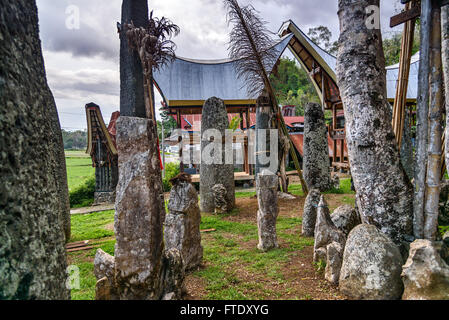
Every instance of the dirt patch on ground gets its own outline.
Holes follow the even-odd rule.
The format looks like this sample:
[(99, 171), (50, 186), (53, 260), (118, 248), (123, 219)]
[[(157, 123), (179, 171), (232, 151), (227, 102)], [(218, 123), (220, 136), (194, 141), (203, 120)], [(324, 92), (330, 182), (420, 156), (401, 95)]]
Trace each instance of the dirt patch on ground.
[[(318, 270), (313, 261), (313, 245), (306, 245), (301, 249), (290, 253), (287, 261), (279, 264), (279, 278), (268, 277), (252, 270), (244, 262), (233, 263), (225, 268), (233, 271), (238, 282), (243, 283), (248, 287), (248, 293), (254, 296), (255, 292), (262, 299), (278, 299), (331, 300), (346, 299), (339, 292), (337, 287), (332, 285), (324, 279), (324, 270)], [(234, 213), (223, 218), (229, 221), (256, 225), (258, 204), (256, 197), (236, 199), (236, 209)], [(302, 218), (305, 197), (298, 197), (293, 200), (279, 200), (279, 217), (292, 218)], [(188, 291), (188, 299), (204, 300), (207, 294), (205, 279), (189, 275), (186, 280)], [(331, 211), (355, 196), (344, 194), (329, 194), (325, 196)], [(244, 236), (233, 234), (222, 235), (237, 241), (239, 247), (245, 250), (255, 250), (258, 240), (254, 239), (244, 241)], [(284, 233), (301, 237), (301, 226), (297, 225), (290, 229), (281, 231)], [(279, 248), (289, 249), (290, 243), (278, 236)], [(203, 241), (210, 241), (215, 235), (211, 234), (202, 234)]]

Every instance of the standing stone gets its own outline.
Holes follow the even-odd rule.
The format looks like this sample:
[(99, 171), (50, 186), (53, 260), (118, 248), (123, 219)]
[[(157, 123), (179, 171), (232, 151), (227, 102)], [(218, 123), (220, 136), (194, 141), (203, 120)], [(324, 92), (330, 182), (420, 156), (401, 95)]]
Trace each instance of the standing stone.
[(343, 257), (343, 262), (340, 274), (339, 284), (341, 292), (353, 299), (376, 300), (392, 300), (401, 298), (403, 290), (403, 285), (401, 279), (402, 264), (403, 260), (399, 249), (385, 234), (378, 230), (374, 225), (362, 224), (354, 228), (349, 235), (346, 244)]
[(187, 270), (197, 267), (201, 264), (203, 255), (203, 248), (201, 245), (201, 237), (200, 230), (201, 216), (198, 204), (198, 195), (196, 189), (191, 183), (191, 178), (187, 174), (183, 173), (170, 180), (173, 186), (170, 193), (170, 198), (168, 206), (169, 212), (165, 220), (165, 225), (164, 236), (166, 249), (176, 248), (181, 252), (185, 268)]
[[(160, 299), (165, 295), (166, 283), (179, 283), (173, 279), (168, 279), (167, 275), (177, 278), (178, 274), (165, 268), (172, 267), (178, 271), (180, 261), (171, 257), (172, 249), (163, 256), (163, 223), (165, 219), (165, 209), (160, 164), (153, 121), (141, 118), (121, 116), (117, 122), (117, 139), (119, 174), (119, 181), (117, 187), (115, 223), (116, 242), (115, 251), (115, 283), (118, 296), (122, 300), (155, 300)], [(174, 293), (175, 298), (181, 293)], [(170, 261), (176, 264), (170, 266)]]
[(348, 235), (353, 228), (361, 223), (360, 217), (357, 212), (356, 209), (349, 205), (343, 205), (334, 210), (331, 216), (332, 221), (337, 228), (344, 232), (346, 236)]
[(267, 172), (262, 171), (256, 178), (256, 187), (259, 209), (257, 213), (257, 221), (259, 242), (257, 246), (258, 250), (266, 251), (278, 247), (276, 228), (276, 222), (279, 211), (278, 204), (278, 197), (277, 193), (278, 189), (278, 179), (277, 175), (263, 174)]
[(371, 11), (365, 10), (370, 6), (380, 7), (380, 0), (340, 0), (338, 13), (341, 27), (339, 51), (337, 62), (337, 75), (345, 116), (346, 135), (351, 171), (356, 191), (357, 204), (364, 224), (372, 224), (391, 238), (396, 243), (400, 243), (404, 236), (413, 234), (413, 187), (402, 166), (397, 145), (392, 127), (389, 106), (387, 101), (385, 60), (382, 48), (382, 36), (380, 28), (367, 28), (367, 22), (373, 22)]
[(215, 213), (219, 214), (228, 212), (228, 204), (226, 199), (227, 197), (227, 191), (224, 185), (222, 184), (217, 184), (212, 187), (212, 190), (214, 195), (215, 209)]
[(322, 192), (329, 190), (332, 187), (330, 171), (329, 154), (327, 137), (327, 133), (324, 115), (322, 108), (319, 104), (313, 103), (309, 103), (306, 107), (305, 111), (304, 130), (304, 156), (303, 160), (304, 178), (309, 189), (318, 189)]
[[(202, 212), (214, 212), (216, 207), (215, 202), (215, 197), (212, 187), (217, 184), (221, 184), (227, 189), (226, 199), (228, 211), (232, 210), (235, 205), (234, 164), (226, 164), (226, 154), (230, 154), (232, 160), (232, 143), (226, 146), (221, 142), (225, 137), (226, 131), (229, 127), (229, 122), (225, 105), (223, 101), (215, 97), (211, 97), (205, 102), (202, 113), (201, 134), (201, 155), (200, 178), (200, 207)], [(214, 136), (213, 142), (209, 137)]]
[(61, 132), (55, 102), (47, 83), (39, 36), (37, 7), (34, 0), (1, 0), (0, 29), (0, 172), (1, 179), (0, 188), (0, 300), (8, 299), (29, 300), (53, 300), (70, 299), (70, 290), (66, 287), (67, 273), (67, 264), (65, 246), (65, 238), (70, 236), (69, 212), (67, 204), (68, 194)]
[(324, 196), (322, 196), (318, 205), (317, 217), (314, 234), (315, 234), (314, 253), (313, 258), (314, 262), (327, 261), (327, 246), (333, 242), (337, 242), (343, 249), (345, 246), (346, 238), (343, 232), (338, 229), (333, 223), (330, 214), (327, 202), (325, 201)]
[(404, 284), (404, 293), (401, 299), (408, 300), (449, 300), (449, 267), (440, 254), (441, 246), (434, 242), (428, 240), (420, 239), (414, 241), (410, 246), (410, 253), (406, 264), (403, 266), (402, 277)]
[(123, 0), (122, 5), (122, 10), (120, 40), (120, 112), (122, 116), (126, 116), (146, 118), (144, 98), (144, 83), (143, 70), (138, 53), (134, 50), (130, 50), (128, 40), (124, 26), (132, 21), (136, 27), (146, 27), (148, 23), (148, 0)]
[(344, 246), (337, 242), (332, 242), (326, 246), (327, 256), (325, 272), (325, 279), (332, 283), (332, 284), (337, 285), (339, 280), (343, 257), (344, 250)]
[(302, 221), (302, 235), (306, 237), (313, 237), (314, 235), (316, 221), (317, 211), (321, 196), (321, 192), (317, 189), (313, 189), (309, 191), (309, 192), (306, 198), (303, 214)]

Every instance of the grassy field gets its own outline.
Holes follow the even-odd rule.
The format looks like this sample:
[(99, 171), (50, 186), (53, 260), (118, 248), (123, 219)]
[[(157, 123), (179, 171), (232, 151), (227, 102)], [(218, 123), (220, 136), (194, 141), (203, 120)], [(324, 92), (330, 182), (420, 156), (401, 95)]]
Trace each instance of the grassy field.
[[(338, 291), (324, 280), (322, 267), (312, 264), (313, 238), (300, 237), (302, 210), (305, 201), (300, 185), (291, 185), (291, 192), (299, 196), (296, 200), (280, 200), (280, 214), (277, 221), (277, 229), (279, 248), (263, 254), (256, 249), (257, 241), (257, 201), (251, 192), (237, 193), (236, 209), (226, 215), (218, 215), (202, 214), (201, 229), (216, 229), (216, 231), (202, 234), (202, 244), (204, 248), (204, 257), (202, 266), (188, 274), (186, 282), (189, 295), (186, 299), (277, 299), (341, 299)], [(89, 240), (94, 249), (79, 252), (69, 253), (69, 264), (77, 265), (80, 269), (81, 281), (79, 290), (72, 290), (72, 300), (94, 300), (96, 280), (93, 273), (93, 261), (96, 250), (100, 248), (109, 253), (114, 254), (115, 237), (113, 232), (114, 210), (84, 215), (72, 215), (72, 237), (70, 242)], [(354, 203), (354, 194), (350, 190), (350, 182), (342, 180), (340, 188), (326, 194), (330, 208), (334, 209), (342, 203)]]
[(69, 191), (80, 185), (85, 179), (95, 174), (95, 170), (92, 166), (92, 161), (90, 157), (83, 151), (65, 151), (66, 157), (66, 162), (67, 172)]

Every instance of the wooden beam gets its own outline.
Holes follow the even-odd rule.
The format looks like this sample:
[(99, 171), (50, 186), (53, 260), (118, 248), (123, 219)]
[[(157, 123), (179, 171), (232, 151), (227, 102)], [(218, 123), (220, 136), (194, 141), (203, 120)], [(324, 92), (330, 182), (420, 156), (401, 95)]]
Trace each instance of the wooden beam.
[(392, 28), (399, 25), (411, 20), (418, 18), (421, 14), (421, 10), (420, 6), (415, 6), (410, 9), (403, 12), (397, 15), (392, 17), (390, 21), (390, 27)]

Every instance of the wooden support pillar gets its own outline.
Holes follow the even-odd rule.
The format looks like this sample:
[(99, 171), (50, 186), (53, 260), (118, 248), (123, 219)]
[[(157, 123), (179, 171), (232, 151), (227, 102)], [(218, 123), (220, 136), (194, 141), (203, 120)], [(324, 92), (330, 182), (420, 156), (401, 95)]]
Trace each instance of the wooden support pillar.
[[(396, 140), (400, 150), (405, 117), (408, 83), (412, 53), (412, 52), (416, 18), (405, 22), (402, 39), (400, 60), (399, 67), (399, 73), (397, 83), (396, 94), (393, 109), (392, 125), (396, 136)], [(417, 2), (409, 2), (406, 6), (406, 10), (410, 10), (412, 6), (416, 6)]]
[(341, 151), (340, 158), (340, 162), (342, 163), (346, 162), (344, 160), (344, 144), (345, 140), (343, 139), (341, 139), (340, 142), (341, 148), (340, 153)]
[[(180, 172), (184, 172), (184, 164), (182, 159), (183, 155), (182, 141), (183, 139), (182, 135), (182, 131), (179, 133), (181, 133), (178, 137), (179, 152), (180, 168)], [(179, 109), (177, 112), (177, 128), (182, 130), (181, 125), (182, 121), (181, 120), (181, 112)]]

